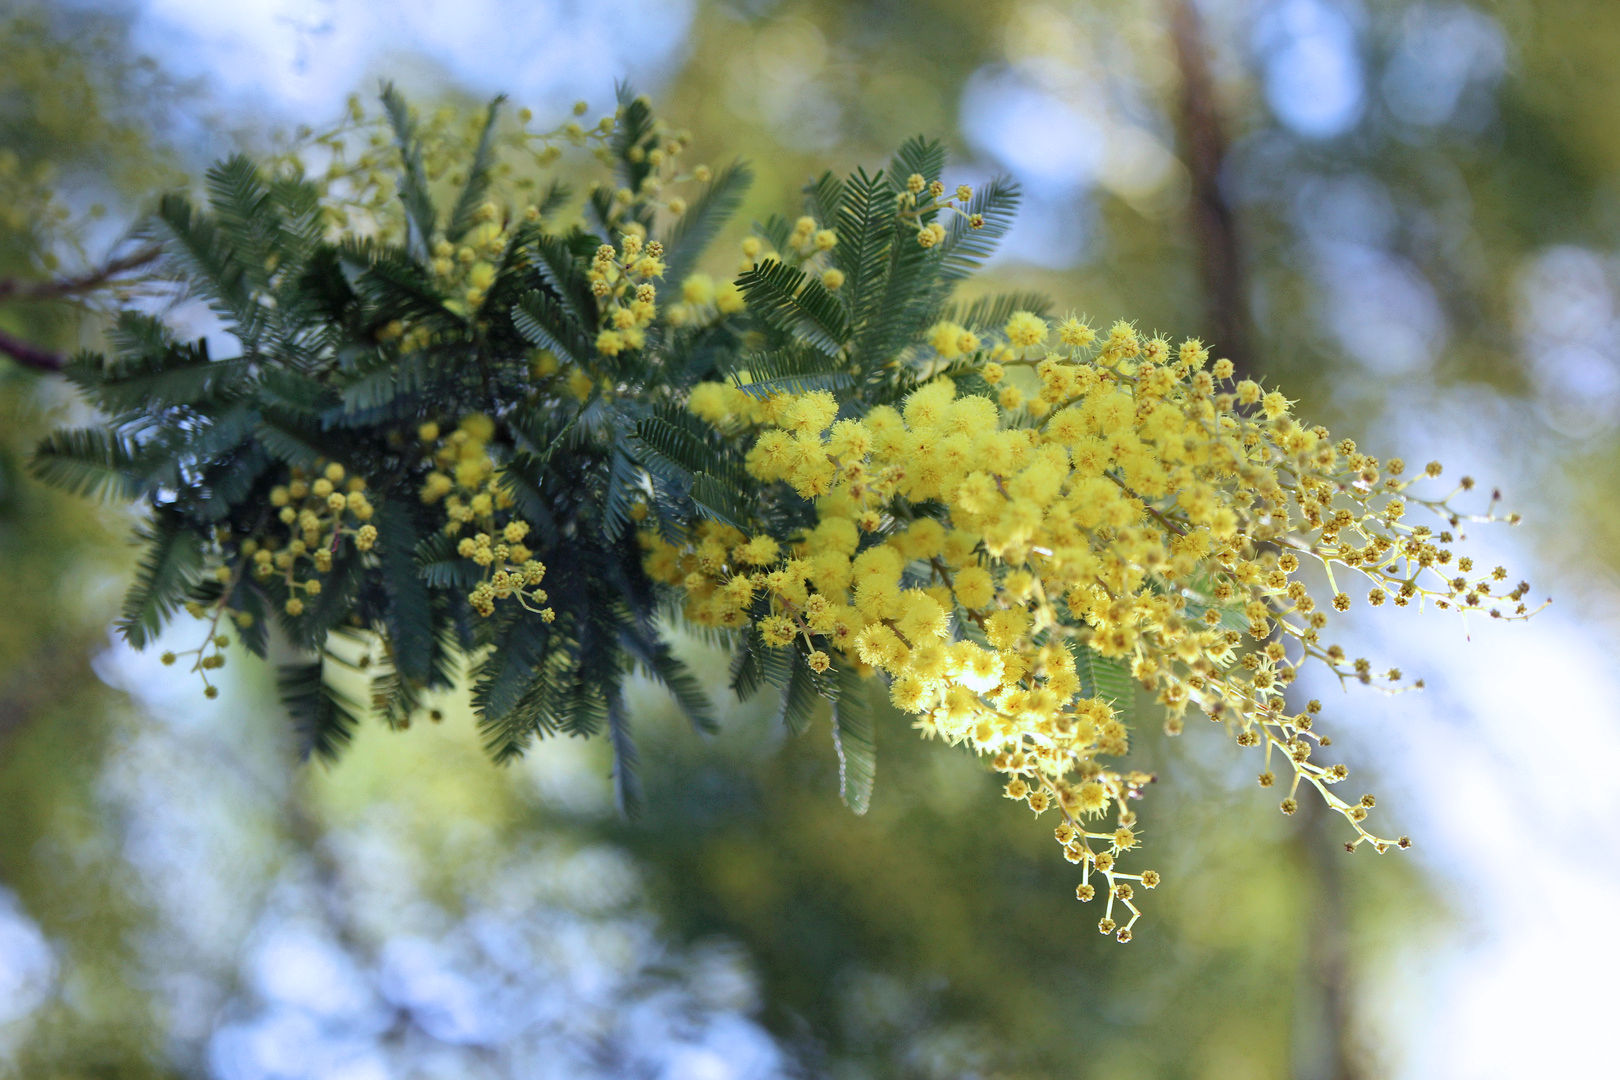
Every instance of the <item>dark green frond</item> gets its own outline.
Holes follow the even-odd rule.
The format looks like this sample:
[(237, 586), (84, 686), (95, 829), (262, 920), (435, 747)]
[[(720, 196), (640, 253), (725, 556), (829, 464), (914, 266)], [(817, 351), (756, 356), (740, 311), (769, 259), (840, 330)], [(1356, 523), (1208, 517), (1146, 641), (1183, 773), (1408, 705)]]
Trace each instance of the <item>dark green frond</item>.
[(404, 679), (424, 683), (432, 678), (437, 637), (434, 627), (434, 610), (429, 588), (418, 570), (416, 553), (422, 539), (408, 507), (399, 499), (388, 499), (376, 508), (375, 521), (378, 531), (377, 551), (382, 570), (382, 579), (388, 598), (387, 622), (395, 666)]
[[(219, 404), (241, 395), (255, 372), (255, 364), (247, 358), (215, 360), (210, 357), (205, 340), (187, 344), (164, 342), (160, 344), (143, 339), (138, 348), (123, 348), (106, 360), (94, 354), (79, 354), (68, 365), (64, 373), (97, 405), (110, 412), (149, 412), (172, 407)], [(144, 318), (122, 319), (119, 324), (138, 332), (144, 325)]]
[(638, 772), (639, 756), (630, 727), (630, 720), (624, 704), (621, 688), (615, 684), (603, 688), (606, 707), (606, 718), (613, 759), (612, 771), (616, 806), (620, 814), (629, 819), (639, 817), (644, 799)]
[(280, 698), (293, 720), (300, 757), (305, 760), (314, 755), (328, 762), (335, 761), (351, 740), (366, 711), (365, 705), (348, 698), (328, 685), (324, 677), (322, 659), (304, 663), (283, 665), (278, 669), (278, 689)]
[(745, 476), (735, 459), (724, 455), (719, 447), (713, 445), (702, 424), (684, 410), (674, 407), (666, 407), (657, 414), (639, 421), (635, 428), (635, 444), (640, 455), (650, 469), (665, 462), (687, 477), (701, 473), (707, 473), (739, 486), (745, 482)]
[(559, 664), (564, 657), (548, 653), (558, 624), (546, 624), (539, 617), (525, 613), (508, 619), (496, 632), (494, 647), (481, 666), (473, 692), (473, 701), (487, 749), (496, 760), (503, 761), (521, 754), (535, 734), (553, 731), (559, 718), (556, 711), (562, 698)]
[(260, 314), (252, 298), (243, 263), (212, 221), (195, 211), (189, 201), (180, 195), (170, 194), (161, 198), (156, 217), (157, 232), (162, 239), (167, 257), (180, 268), (188, 291), (204, 300), (219, 317), (227, 322), (245, 345), (256, 341), (261, 324)]
[(961, 280), (977, 270), (992, 253), (1013, 222), (1020, 198), (1020, 187), (1010, 177), (998, 176), (977, 189), (965, 209), (971, 215), (979, 215), (983, 225), (978, 229), (971, 228), (968, 218), (953, 214), (942, 247), (942, 275), (946, 281)]
[(782, 696), (777, 715), (779, 721), (794, 735), (803, 734), (812, 722), (819, 698), (812, 672), (803, 656), (795, 649), (791, 654), (789, 676)]
[(711, 734), (718, 729), (712, 705), (699, 680), (662, 639), (645, 637), (638, 633), (625, 633), (624, 644), (644, 672), (663, 686), (675, 700), (694, 729), (705, 734)]
[(536, 290), (524, 294), (513, 308), (513, 324), (522, 336), (534, 345), (551, 350), (563, 361), (580, 365), (592, 356), (595, 351), (583, 325), (570, 315), (566, 306), (555, 298)]
[(208, 169), (205, 176), (210, 206), (217, 224), (236, 255), (248, 280), (257, 288), (267, 288), (269, 280), (267, 265), (273, 254), (280, 257), (281, 232), (278, 209), (271, 199), (270, 190), (257, 165), (245, 155), (235, 154)]
[(752, 170), (740, 162), (722, 168), (699, 195), (693, 200), (665, 239), (665, 280), (678, 285), (691, 273), (702, 253), (726, 222), (736, 211), (753, 179)]
[(711, 475), (699, 474), (693, 478), (690, 495), (701, 515), (748, 532), (746, 506), (740, 494)]
[(806, 208), (809, 213), (826, 226), (833, 226), (837, 224), (844, 193), (844, 183), (829, 171), (806, 185), (803, 191), (806, 201)]
[(839, 360), (815, 349), (804, 347), (790, 347), (770, 352), (742, 354), (732, 361), (727, 370), (738, 390), (755, 397), (766, 397), (780, 392), (801, 393), (816, 390), (843, 391), (852, 387), (853, 379)]
[(978, 298), (969, 303), (948, 305), (942, 317), (956, 322), (970, 330), (1000, 330), (1015, 312), (1027, 310), (1044, 317), (1051, 311), (1051, 301), (1044, 294), (1032, 292), (989, 295)]
[(481, 576), (481, 571), (475, 564), (457, 553), (459, 538), (438, 530), (419, 541), (412, 554), (416, 574), (430, 587), (436, 589), (453, 589), (464, 594), (471, 591)]
[(1135, 684), (1131, 677), (1128, 664), (1125, 660), (1102, 656), (1087, 646), (1070, 642), (1070, 650), (1076, 661), (1076, 671), (1080, 678), (1082, 696), (1099, 698), (1110, 703), (1127, 720), (1133, 711), (1135, 696)]
[(475, 224), (478, 211), (485, 199), (491, 179), (490, 171), (493, 164), (494, 138), (500, 107), (505, 99), (503, 95), (495, 98), (487, 107), (485, 120), (473, 158), (468, 168), (467, 179), (452, 211), (444, 233), (446, 239), (456, 243)]
[(136, 539), (147, 546), (125, 598), (121, 616), (116, 625), (125, 640), (138, 649), (144, 648), (159, 632), (166, 621), (184, 601), (201, 568), (202, 560), (197, 538), (184, 521), (176, 515), (160, 513), (152, 522), (136, 531)]
[(872, 685), (852, 669), (841, 667), (836, 672), (837, 695), (832, 708), (832, 731), (834, 747), (839, 761), (840, 792), (845, 804), (858, 815), (868, 810), (875, 779), (876, 756), (874, 715), (869, 694)]
[(944, 170), (946, 155), (945, 149), (941, 141), (920, 136), (913, 136), (902, 145), (891, 161), (889, 175), (892, 183), (903, 186), (911, 175), (920, 174), (925, 182), (932, 182), (941, 178)]
[(30, 464), (33, 475), (45, 482), (75, 494), (100, 499), (134, 499), (147, 490), (146, 471), (139, 449), (130, 439), (105, 427), (62, 429), (49, 434), (37, 447)]
[(434, 234), (436, 217), (421, 156), (421, 147), (408, 106), (392, 84), (388, 83), (382, 88), (381, 99), (401, 155), (402, 171), (399, 181), (399, 195), (406, 213), (408, 238), (407, 242), (412, 256), (418, 263), (426, 264), (430, 256), (430, 248)]
[(818, 281), (798, 269), (773, 260), (769, 260), (738, 277), (737, 284), (745, 295), (749, 311), (771, 328), (831, 355), (836, 355), (842, 349), (849, 332), (848, 320), (841, 301)]
[(883, 172), (870, 175), (860, 168), (842, 188), (837, 217), (838, 244), (832, 251), (832, 262), (847, 275), (843, 291), (856, 300), (851, 322), (857, 330), (870, 318), (876, 290), (874, 286), (881, 279), (893, 230), (894, 209), (892, 191)]

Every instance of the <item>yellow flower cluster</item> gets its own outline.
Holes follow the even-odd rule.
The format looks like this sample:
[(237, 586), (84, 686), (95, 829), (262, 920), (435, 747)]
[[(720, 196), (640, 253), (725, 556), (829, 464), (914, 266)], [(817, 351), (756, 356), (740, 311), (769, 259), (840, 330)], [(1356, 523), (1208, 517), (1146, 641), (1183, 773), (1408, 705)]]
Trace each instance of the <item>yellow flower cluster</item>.
[[(244, 630), (255, 622), (250, 613), (228, 607), (229, 598), (240, 571), (222, 563), (216, 570), (215, 576), (226, 586), (222, 595), (211, 607), (194, 600), (185, 603), (185, 609), (193, 618), (209, 620), (201, 645), (180, 652), (166, 651), (159, 658), (164, 665), (174, 665), (180, 657), (194, 657), (189, 672), (199, 675), (203, 683), (205, 698), (218, 698), (219, 688), (209, 681), (208, 673), (224, 666), (226, 661), (225, 649), (231, 644), (231, 638), (219, 628), (220, 621), (228, 617)], [(220, 548), (231, 539), (228, 531), (221, 529), (214, 537)]]
[(639, 349), (645, 344), (645, 332), (657, 316), (656, 291), (651, 279), (663, 277), (663, 245), (658, 240), (646, 241), (640, 224), (634, 224), (622, 237), (619, 248), (604, 243), (597, 249), (587, 276), (598, 302), (601, 329), (595, 341), (596, 352), (609, 357), (617, 356), (626, 349)]
[[(252, 574), (262, 582), (280, 574), (289, 594), (284, 608), (290, 616), (302, 615), (305, 603), (299, 594), (317, 596), (322, 587), (319, 575), (329, 572), (342, 536), (351, 536), (357, 550), (369, 551), (377, 540), (377, 529), (368, 522), (375, 512), (365, 493), (365, 481), (358, 476), (347, 477), (344, 467), (336, 462), (325, 464), (312, 479), (302, 469), (292, 469), (289, 483), (272, 488), (269, 499), (279, 522), (289, 530), (285, 544), (272, 534), (259, 542), (251, 539), (242, 544), (242, 554), (252, 561)], [(300, 579), (299, 574), (307, 562), (311, 576)]]
[(843, 287), (844, 272), (826, 264), (829, 253), (837, 246), (838, 238), (835, 229), (822, 227), (813, 216), (805, 215), (798, 218), (791, 233), (786, 237), (785, 252), (770, 247), (758, 236), (746, 236), (740, 243), (741, 259), (737, 267), (738, 275), (757, 268), (762, 263), (771, 261), (787, 263), (808, 270), (819, 268), (821, 283), (831, 291)]
[[(400, 214), (397, 191), (398, 148), (382, 114), (367, 111), (359, 96), (351, 96), (342, 122), (318, 132), (304, 126), (272, 164), (308, 175), (320, 186), (328, 224), (338, 230), (374, 230), (383, 241), (397, 243), (404, 239), (404, 221)], [(609, 140), (618, 125), (618, 114), (603, 116), (588, 127), (578, 123), (589, 107), (579, 101), (568, 121), (544, 130), (532, 130), (533, 113), (526, 108), (507, 115), (494, 134), (497, 159), (494, 178), (497, 189), (509, 189), (519, 202), (530, 199), (540, 171), (557, 163), (565, 145), (588, 146), (605, 161), (612, 162)], [(466, 183), (465, 163), (473, 159), (483, 135), (484, 114), (465, 112), (446, 106), (423, 115), (413, 107), (409, 111), (421, 144), (424, 178), (455, 192)], [(526, 210), (536, 220), (539, 212), (531, 203)]]
[(705, 325), (715, 322), (722, 316), (736, 314), (745, 308), (743, 291), (732, 281), (718, 286), (712, 277), (705, 273), (693, 273), (681, 282), (681, 300), (668, 308), (666, 314), (671, 326)]
[[(480, 308), (497, 275), (496, 261), (502, 256), (510, 239), (502, 209), (493, 201), (484, 201), (476, 211), (476, 224), (461, 237), (458, 245), (442, 238), (434, 244), (432, 268), (441, 285), (460, 289), (460, 296), (446, 301), (446, 306), (461, 315), (468, 315)], [(417, 339), (408, 339), (402, 345), (407, 349), (428, 344), (424, 336)], [(525, 216), (533, 222), (539, 219), (539, 209), (531, 205), (525, 209)], [(418, 328), (417, 335), (423, 335), (425, 331)]]
[(509, 514), (514, 504), (510, 492), (501, 484), (498, 469), (487, 447), (496, 432), (493, 420), (486, 415), (477, 412), (463, 418), (456, 429), (443, 437), (436, 421), (422, 424), (417, 435), (431, 449), (432, 465), (418, 494), (424, 504), (442, 504), (445, 512), (444, 532), (453, 537), (469, 527), (473, 532), (459, 540), (457, 554), (479, 566), (482, 576), (467, 598), (479, 615), (492, 616), (497, 600), (512, 599), (549, 622), (555, 618), (554, 610), (545, 606), (549, 596), (539, 587), (547, 570), (524, 543), (532, 526)]
[(947, 229), (938, 219), (925, 223), (921, 220), (925, 214), (942, 210), (965, 219), (970, 229), (980, 229), (985, 224), (982, 215), (964, 209), (972, 200), (972, 189), (967, 185), (959, 185), (948, 198), (942, 181), (936, 180), (929, 182), (920, 174), (913, 173), (908, 178), (904, 189), (897, 197), (899, 218), (917, 230), (917, 243), (924, 248), (931, 248), (947, 239)]
[[(817, 523), (797, 536), (771, 537), (706, 523), (680, 548), (649, 532), (642, 537), (648, 574), (685, 590), (687, 616), (701, 626), (740, 628), (754, 619), (767, 645), (798, 649), (817, 671), (835, 664), (884, 674), (893, 703), (927, 736), (969, 746), (1006, 777), (1005, 793), (1038, 813), (1057, 811), (1056, 840), (1083, 874), (1076, 896), (1092, 900), (1100, 876), (1108, 906), (1098, 928), (1128, 941), (1138, 912), (1133, 889), (1158, 884), (1153, 870), (1127, 873), (1119, 860), (1137, 847), (1135, 800), (1151, 776), (1110, 766), (1129, 746), (1120, 702), (1100, 695), (1092, 669), (1097, 658), (1124, 665), (1178, 733), (1189, 705), (1227, 726), (1241, 746), (1264, 746), (1263, 787), (1275, 782), (1270, 762), (1280, 754), (1293, 772), (1282, 809), (1291, 813), (1301, 784), (1312, 786), (1356, 831), (1349, 847), (1398, 845), (1366, 831), (1370, 795), (1347, 802), (1330, 789), (1348, 775), (1344, 765), (1317, 763), (1316, 705), (1289, 715), (1283, 692), (1306, 660), (1318, 660), (1342, 679), (1371, 680), (1371, 666), (1321, 638), (1328, 621), (1299, 575), (1305, 561), (1366, 579), (1370, 604), (1419, 602), (1522, 618), (1527, 584), (1506, 589), (1502, 567), (1481, 573), (1451, 549), (1462, 517), (1446, 499), (1418, 498), (1402, 461), (1382, 462), (1293, 418), (1283, 395), (1243, 378), (1193, 340), (1174, 347), (1121, 322), (1101, 337), (1078, 318), (1052, 329), (1042, 317), (1019, 311), (989, 348), (961, 326), (937, 326), (928, 341), (957, 377), (1005, 384), (996, 398), (963, 392), (943, 373), (892, 406), (850, 416), (828, 392), (760, 398), (721, 383), (698, 386), (689, 398), (691, 412), (734, 436), (758, 431), (747, 456), (747, 471), (760, 482), (785, 484), (816, 505)], [(1442, 530), (1405, 520), (1412, 506), (1438, 513)], [(1343, 611), (1350, 599), (1334, 582), (1332, 607)]]
[(181, 657), (194, 657), (190, 671), (201, 675), (206, 697), (217, 698), (218, 688), (209, 682), (207, 673), (224, 666), (230, 638), (218, 628), (221, 621), (228, 619), (244, 630), (254, 624), (253, 614), (228, 605), (244, 572), (263, 582), (279, 576), (287, 594), (283, 610), (295, 618), (305, 611), (305, 599), (322, 593), (322, 575), (330, 571), (343, 538), (348, 537), (357, 551), (370, 551), (378, 539), (378, 529), (369, 523), (374, 513), (363, 478), (348, 475), (341, 463), (317, 461), (314, 474), (299, 468), (290, 468), (288, 482), (271, 488), (268, 501), (275, 519), (249, 536), (234, 536), (226, 527), (216, 529), (203, 554), (211, 567), (208, 575), (220, 585), (220, 596), (208, 605), (193, 599), (184, 606), (192, 617), (209, 622), (202, 642), (197, 648), (161, 654), (162, 663), (172, 665)]

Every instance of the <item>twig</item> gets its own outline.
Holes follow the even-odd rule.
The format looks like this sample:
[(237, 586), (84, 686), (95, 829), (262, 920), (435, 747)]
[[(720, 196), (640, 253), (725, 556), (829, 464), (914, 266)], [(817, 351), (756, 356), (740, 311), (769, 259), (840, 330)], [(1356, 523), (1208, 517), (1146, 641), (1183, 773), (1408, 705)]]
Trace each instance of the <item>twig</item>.
[(44, 301), (70, 298), (94, 291), (106, 285), (119, 274), (144, 267), (156, 260), (161, 253), (159, 245), (148, 245), (126, 256), (111, 260), (99, 268), (74, 277), (27, 283), (15, 278), (0, 280), (0, 302), (17, 301)]
[(19, 365), (41, 371), (58, 372), (64, 368), (66, 361), (62, 354), (49, 350), (14, 337), (0, 329), (0, 352), (12, 358)]

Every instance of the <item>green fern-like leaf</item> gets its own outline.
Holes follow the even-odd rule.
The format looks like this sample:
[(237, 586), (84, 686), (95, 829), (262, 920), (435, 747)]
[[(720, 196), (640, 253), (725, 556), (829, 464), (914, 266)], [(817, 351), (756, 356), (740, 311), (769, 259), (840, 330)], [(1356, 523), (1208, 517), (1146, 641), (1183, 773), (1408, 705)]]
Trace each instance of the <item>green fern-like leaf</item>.
[(133, 499), (146, 492), (145, 466), (139, 449), (132, 440), (115, 431), (98, 427), (58, 430), (45, 438), (38, 446), (31, 462), (31, 470), (38, 479), (74, 494), (100, 499)]
[(849, 332), (847, 317), (840, 300), (819, 282), (798, 269), (773, 260), (768, 260), (738, 278), (737, 284), (744, 293), (750, 311), (772, 328), (829, 355), (840, 353)]
[(665, 239), (665, 280), (679, 284), (691, 273), (703, 251), (740, 206), (743, 196), (753, 180), (752, 170), (742, 163), (735, 163), (720, 170), (700, 194), (691, 203)]
[(246, 272), (238, 253), (231, 248), (215, 223), (196, 211), (185, 197), (171, 193), (161, 198), (154, 225), (169, 262), (177, 266), (189, 293), (200, 297), (232, 330), (247, 349), (256, 347), (262, 325), (262, 311), (253, 300)]
[(1080, 678), (1082, 696), (1100, 698), (1112, 705), (1121, 718), (1128, 721), (1134, 714), (1135, 688), (1127, 662), (1118, 658), (1104, 657), (1085, 645), (1071, 642), (1069, 647), (1076, 660), (1076, 671)]
[(467, 178), (445, 228), (445, 237), (452, 242), (458, 241), (475, 223), (477, 213), (484, 200), (489, 187), (494, 156), (494, 139), (500, 107), (506, 98), (498, 96), (487, 106), (485, 119), (473, 158), (468, 168)]
[(914, 136), (905, 141), (891, 160), (889, 175), (893, 181), (903, 184), (913, 174), (921, 175), (925, 183), (939, 180), (943, 174), (946, 158), (944, 146), (940, 141), (920, 136)]
[(539, 617), (527, 613), (507, 617), (494, 635), (493, 648), (481, 666), (473, 693), (473, 702), (488, 750), (498, 762), (520, 755), (533, 735), (554, 730), (561, 718), (556, 711), (561, 703), (561, 688), (572, 672), (559, 667), (567, 658), (560, 652), (550, 652), (554, 641), (565, 626), (561, 618), (557, 624), (545, 624)]
[(613, 759), (612, 772), (616, 805), (620, 813), (629, 820), (640, 815), (645, 800), (638, 772), (639, 756), (630, 727), (630, 719), (625, 707), (621, 690), (616, 684), (604, 688), (606, 718)]
[(700, 422), (684, 411), (675, 407), (666, 407), (656, 415), (639, 420), (635, 428), (635, 442), (640, 458), (652, 468), (662, 463), (674, 467), (663, 471), (688, 479), (698, 473), (708, 473), (738, 486), (747, 482), (744, 473), (735, 460), (723, 454), (720, 448), (711, 444)]
[(407, 243), (413, 259), (424, 266), (428, 262), (436, 223), (436, 214), (422, 161), (421, 147), (409, 109), (404, 99), (391, 84), (384, 84), (381, 99), (401, 157), (402, 171), (399, 181), (399, 193), (407, 218)]
[(705, 734), (711, 734), (718, 729), (712, 705), (699, 680), (673, 652), (669, 645), (658, 637), (629, 631), (624, 637), (624, 643), (643, 671), (668, 691), (694, 729)]
[(964, 304), (952, 304), (945, 309), (942, 317), (956, 322), (970, 330), (1000, 330), (1014, 312), (1027, 310), (1044, 317), (1051, 311), (1051, 301), (1043, 293), (1027, 292), (984, 296)]
[(1011, 178), (998, 176), (977, 189), (965, 209), (969, 215), (979, 215), (983, 225), (978, 229), (970, 228), (969, 219), (958, 215), (952, 215), (945, 240), (941, 246), (942, 277), (947, 281), (961, 280), (979, 269), (994, 251), (999, 241), (1011, 226), (1020, 200), (1020, 188)]
[(834, 747), (839, 761), (840, 793), (846, 805), (857, 814), (865, 814), (869, 808), (876, 775), (876, 753), (874, 717), (870, 699), (870, 684), (851, 669), (839, 668), (836, 673), (836, 696), (832, 710), (832, 727)]
[(713, 476), (705, 473), (694, 476), (689, 495), (701, 515), (748, 532), (745, 522), (748, 517), (743, 495)]
[(280, 698), (293, 720), (300, 757), (306, 760), (314, 755), (328, 762), (335, 761), (348, 745), (367, 710), (364, 703), (357, 702), (328, 685), (324, 673), (322, 659), (303, 663), (283, 665), (278, 670), (278, 689)]
[(196, 537), (184, 520), (173, 514), (162, 514), (136, 532), (137, 540), (146, 545), (146, 551), (136, 571), (135, 578), (126, 595), (121, 616), (116, 625), (125, 640), (138, 649), (146, 647), (156, 636), (164, 624), (185, 599), (201, 568), (202, 558)]
[(809, 347), (789, 347), (771, 352), (756, 352), (739, 355), (725, 366), (736, 388), (750, 396), (763, 398), (779, 393), (802, 393), (814, 390), (845, 391), (853, 386), (853, 378), (838, 359)]
[(791, 653), (788, 679), (781, 700), (777, 715), (778, 720), (794, 735), (801, 735), (810, 727), (819, 698), (813, 674), (804, 657), (796, 650)]
[(569, 314), (568, 308), (556, 298), (537, 291), (530, 291), (520, 298), (513, 310), (513, 324), (522, 336), (534, 345), (551, 350), (563, 361), (575, 364), (583, 364), (594, 355), (594, 349), (582, 324)]

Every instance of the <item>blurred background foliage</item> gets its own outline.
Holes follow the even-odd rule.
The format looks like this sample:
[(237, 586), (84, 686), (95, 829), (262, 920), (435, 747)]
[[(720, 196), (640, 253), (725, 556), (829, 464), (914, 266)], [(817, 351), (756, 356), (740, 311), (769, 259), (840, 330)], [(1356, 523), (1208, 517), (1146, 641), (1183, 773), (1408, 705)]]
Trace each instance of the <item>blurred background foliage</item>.
[[(1512, 704), (1530, 696), (1590, 752), (1614, 745), (1609, 673), (1588, 673), (1589, 700), (1566, 705), (1544, 684), (1507, 694), (1469, 653), (1437, 649), (1406, 664), (1439, 670), (1435, 701), (1337, 705), (1336, 733), (1360, 772), (1377, 775), (1381, 814), (1432, 829), (1439, 855), (1335, 860), (1337, 834), (1315, 822), (1283, 819), (1253, 787), (1252, 766), (1196, 727), (1180, 741), (1144, 729), (1135, 755), (1160, 777), (1142, 810), (1164, 880), (1128, 948), (1098, 937), (1044, 831), (963, 755), (917, 740), (897, 716), (880, 731), (879, 780), (871, 814), (844, 809), (825, 724), (796, 741), (773, 728), (767, 707), (726, 702), (723, 735), (700, 741), (650, 687), (637, 696), (649, 810), (641, 822), (613, 815), (603, 748), (567, 741), (503, 770), (487, 764), (467, 715), (396, 734), (369, 728), (333, 769), (297, 767), (263, 672), (243, 665), (217, 703), (105, 634), (129, 560), (124, 513), (47, 494), (25, 477), (27, 450), (51, 422), (78, 409), (55, 379), (0, 366), (0, 1068), (20, 1077), (1506, 1076), (1512, 1053), (1476, 1056), (1446, 1045), (1496, 1015), (1436, 1021), (1423, 968), (1496, 923), (1470, 894), (1469, 785), (1515, 771), (1524, 789), (1512, 801), (1565, 790), (1561, 765), (1525, 749), (1522, 719), (1497, 725), (1461, 687), (1488, 682)], [(364, 4), (244, 4), (270, 29), (201, 61), (222, 16), (180, 3), (12, 5), (0, 11), (0, 333), (42, 348), (70, 350), (98, 334), (97, 295), (29, 298), (101, 263), (156, 190), (236, 146), (273, 146), (275, 129), (334, 118), (348, 91), (369, 93), (377, 75), (398, 76), (422, 103), (471, 101), (505, 88), (544, 117), (583, 95), (600, 107), (614, 77), (650, 92), (714, 162), (745, 156), (759, 177), (739, 224), (710, 257), (727, 274), (748, 219), (794, 206), (810, 174), (879, 163), (918, 131), (945, 138), (965, 183), (1011, 171), (1026, 185), (1026, 207), (1003, 257), (975, 289), (1036, 288), (1097, 317), (1203, 334), (1372, 451), (1434, 456), (1505, 485), (1532, 521), (1510, 551), (1561, 595), (1559, 612), (1512, 632), (1609, 656), (1620, 637), (1620, 8), (1606, 0), (1098, 0), (1066, 3), (715, 0), (640, 6), (470, 5), (458, 14), (407, 11), (368, 53)], [(1612, 825), (1553, 852), (1583, 859), (1602, 893), (1615, 873)], [(1475, 772), (1446, 773), (1453, 739), (1485, 747)], [(691, 645), (718, 697), (724, 658)], [(242, 57), (261, 47), (259, 84), (244, 84)], [(1612, 808), (1612, 794), (1586, 795), (1583, 812)]]

